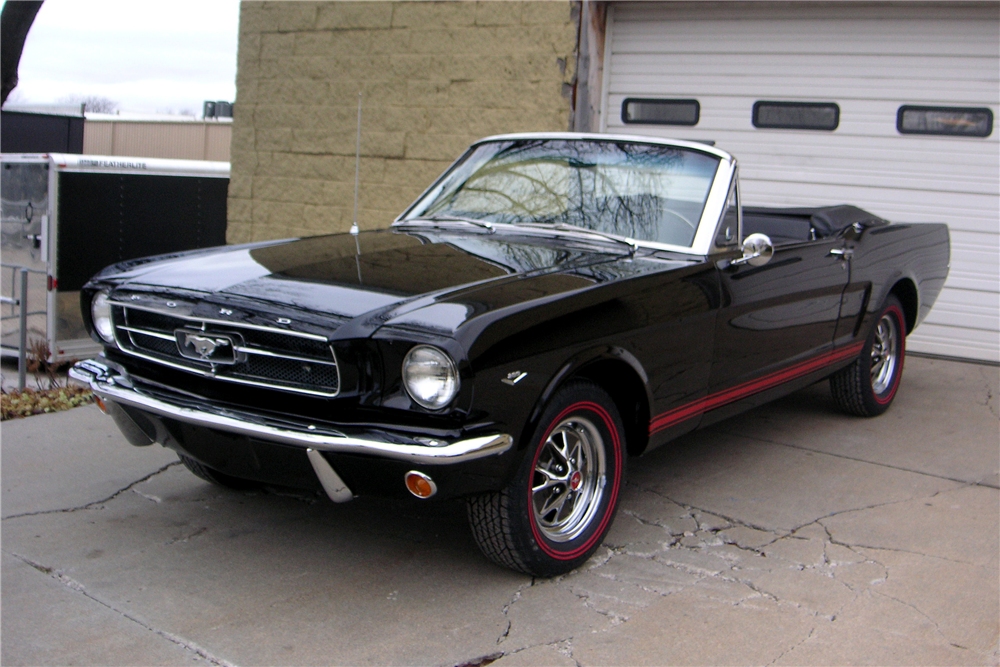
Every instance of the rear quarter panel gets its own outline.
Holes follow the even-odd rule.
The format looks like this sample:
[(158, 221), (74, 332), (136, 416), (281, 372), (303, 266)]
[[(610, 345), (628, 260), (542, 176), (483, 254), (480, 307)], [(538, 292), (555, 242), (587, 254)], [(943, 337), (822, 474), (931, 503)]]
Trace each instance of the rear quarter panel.
[[(896, 290), (903, 302), (910, 331), (926, 318), (943, 287), (948, 274), (950, 259), (950, 241), (947, 225), (940, 223), (899, 223), (865, 230), (857, 240), (851, 266), (850, 284), (845, 296), (843, 316), (845, 324), (852, 324), (853, 337), (864, 337), (873, 319), (877, 315), (889, 294)], [(915, 294), (908, 294), (908, 282), (915, 290)], [(916, 302), (908, 303), (914, 295)]]

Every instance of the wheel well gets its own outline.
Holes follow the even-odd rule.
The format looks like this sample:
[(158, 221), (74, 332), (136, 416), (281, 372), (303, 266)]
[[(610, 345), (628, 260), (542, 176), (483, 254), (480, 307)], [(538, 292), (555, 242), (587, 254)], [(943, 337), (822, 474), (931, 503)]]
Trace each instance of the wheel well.
[(905, 322), (908, 335), (915, 327), (919, 308), (919, 299), (916, 287), (910, 279), (902, 279), (895, 284), (890, 292), (898, 298), (902, 305), (906, 322)]
[(605, 359), (591, 363), (577, 371), (573, 377), (589, 379), (606, 391), (615, 403), (623, 421), (626, 432), (627, 451), (631, 455), (639, 455), (645, 450), (648, 443), (649, 421), (650, 417), (649, 406), (644, 383), (636, 371), (626, 363), (616, 360)]

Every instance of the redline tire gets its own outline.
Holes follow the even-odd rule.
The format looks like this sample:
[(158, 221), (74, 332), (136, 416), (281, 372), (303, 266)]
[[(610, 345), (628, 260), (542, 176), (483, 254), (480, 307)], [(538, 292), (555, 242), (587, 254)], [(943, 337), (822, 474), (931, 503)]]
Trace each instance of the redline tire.
[(468, 515), (473, 534), (482, 552), (497, 564), (535, 576), (551, 577), (566, 573), (586, 562), (602, 542), (612, 523), (625, 479), (626, 451), (622, 421), (612, 400), (603, 390), (589, 382), (575, 381), (556, 392), (540, 419), (537, 431), (514, 479), (504, 491), (478, 495), (468, 500)]
[(850, 365), (830, 377), (831, 393), (839, 408), (849, 414), (867, 417), (883, 414), (890, 406), (898, 390), (904, 366), (906, 325), (901, 304), (895, 296), (891, 295), (886, 299), (858, 358)]

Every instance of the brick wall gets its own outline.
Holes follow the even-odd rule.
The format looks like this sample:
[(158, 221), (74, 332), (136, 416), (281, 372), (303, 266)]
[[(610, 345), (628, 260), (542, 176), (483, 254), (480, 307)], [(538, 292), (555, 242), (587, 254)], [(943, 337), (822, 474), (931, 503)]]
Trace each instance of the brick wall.
[(245, 2), (241, 4), (236, 103), (232, 143), (232, 173), (229, 192), (228, 241), (234, 243), (349, 230), (353, 218), (357, 108), (359, 90), (363, 96), (359, 213), (359, 227), (369, 229), (388, 226), (473, 140), (491, 134), (524, 131), (565, 131), (571, 126), (571, 91), (577, 34), (574, 4), (567, 0), (542, 2)]

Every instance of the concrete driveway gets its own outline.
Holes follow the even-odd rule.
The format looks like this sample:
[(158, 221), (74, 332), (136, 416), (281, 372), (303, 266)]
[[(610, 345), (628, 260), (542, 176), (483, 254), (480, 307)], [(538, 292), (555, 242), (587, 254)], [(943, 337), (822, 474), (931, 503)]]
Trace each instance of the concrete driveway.
[(95, 406), (2, 424), (2, 661), (4, 665), (145, 665), (203, 663), (218, 665), (429, 665), (762, 664), (997, 665), (1000, 629), (998, 472), (1000, 468), (999, 368), (910, 357), (895, 406), (881, 418), (866, 420), (836, 414), (825, 382), (631, 462), (630, 480), (615, 524), (604, 546), (586, 567), (555, 580), (533, 579), (492, 566), (475, 550), (460, 503), (428, 504), (359, 500), (343, 505), (269, 491), (240, 493), (209, 486), (187, 472), (168, 449), (130, 447)]

